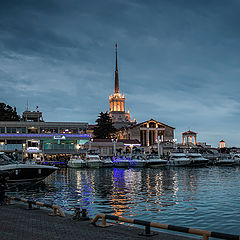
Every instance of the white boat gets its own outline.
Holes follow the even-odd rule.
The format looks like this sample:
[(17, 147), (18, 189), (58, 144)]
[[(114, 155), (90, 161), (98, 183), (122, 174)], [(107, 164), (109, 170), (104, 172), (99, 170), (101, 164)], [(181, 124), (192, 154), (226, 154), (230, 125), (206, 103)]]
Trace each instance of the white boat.
[(236, 165), (240, 165), (240, 154), (234, 154), (232, 158), (235, 162)]
[(111, 159), (109, 158), (105, 158), (107, 159), (103, 159), (103, 163), (102, 167), (113, 167), (113, 163)]
[(209, 160), (205, 158), (199, 153), (187, 153), (186, 156), (188, 158), (191, 160), (191, 164), (189, 165), (194, 166), (206, 166), (208, 164)]
[(170, 156), (168, 163), (169, 166), (174, 166), (178, 167), (183, 166), (190, 166), (191, 162), (192, 161), (188, 158), (187, 157), (185, 153), (171, 153)]
[(147, 156), (146, 165), (148, 167), (156, 168), (159, 167), (166, 167), (168, 162), (167, 160), (159, 158), (158, 156)]
[(8, 157), (5, 153), (1, 152), (0, 153), (0, 172), (3, 173), (8, 173), (10, 177), (8, 181), (11, 185), (11, 183), (16, 184), (23, 184), (27, 183), (38, 182), (43, 180), (58, 169), (57, 167), (41, 165), (33, 162), (31, 163), (25, 163), (25, 164), (17, 162)]
[(87, 155), (86, 158), (86, 166), (90, 168), (98, 168), (102, 167), (102, 163), (103, 165), (102, 161), (98, 155)]
[(67, 165), (68, 167), (75, 168), (81, 168), (85, 167), (86, 163), (85, 165), (85, 161), (81, 158), (82, 157), (78, 155), (75, 155), (71, 156), (71, 157)]
[(232, 166), (236, 165), (236, 164), (235, 160), (231, 158), (232, 159), (226, 158), (219, 158), (221, 159), (217, 159), (215, 162), (215, 165), (220, 166)]
[(128, 168), (130, 164), (130, 158), (127, 158), (124, 156), (120, 157), (114, 157), (113, 159), (113, 163), (114, 167), (124, 168)]
[(129, 167), (145, 167), (147, 162), (146, 161), (141, 155), (135, 155), (137, 156), (132, 156), (129, 162)]

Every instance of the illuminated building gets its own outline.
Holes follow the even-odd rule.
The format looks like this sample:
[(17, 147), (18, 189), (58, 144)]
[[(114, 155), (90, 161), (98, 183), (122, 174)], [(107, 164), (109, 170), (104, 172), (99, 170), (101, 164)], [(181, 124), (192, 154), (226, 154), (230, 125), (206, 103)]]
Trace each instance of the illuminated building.
[(222, 140), (218, 143), (220, 144), (220, 148), (225, 148), (226, 146), (226, 144), (224, 140)]
[(11, 152), (15, 151), (15, 149), (20, 152), (24, 151), (26, 152), (31, 150), (36, 152), (43, 151), (45, 154), (57, 156), (57, 155), (76, 154), (79, 150), (79, 146), (85, 144), (85, 142), (89, 140), (91, 134), (87, 134), (88, 123), (78, 122), (47, 122), (43, 121), (42, 116), (42, 112), (36, 111), (27, 111), (29, 110), (23, 112), (22, 121), (0, 121), (0, 151)]
[(135, 125), (124, 128), (119, 130), (117, 133), (119, 139), (134, 139), (138, 140), (141, 144), (142, 147), (150, 147), (157, 146), (158, 141), (161, 141), (161, 143), (173, 142), (174, 136), (174, 129), (176, 128), (167, 125), (158, 121), (151, 119), (150, 120), (139, 123)]
[(197, 133), (189, 130), (190, 131), (187, 131), (183, 133), (182, 132), (183, 141), (183, 145), (188, 145), (190, 144), (197, 145)]
[(116, 53), (116, 57), (115, 76), (115, 81), (114, 92), (113, 94), (109, 96), (109, 106), (110, 106), (109, 110), (109, 114), (111, 118), (115, 128), (119, 128), (118, 129), (125, 126), (129, 126), (132, 122), (130, 116), (129, 109), (126, 113), (125, 108), (125, 96), (119, 92), (119, 80), (118, 71), (117, 52), (117, 43), (115, 46)]

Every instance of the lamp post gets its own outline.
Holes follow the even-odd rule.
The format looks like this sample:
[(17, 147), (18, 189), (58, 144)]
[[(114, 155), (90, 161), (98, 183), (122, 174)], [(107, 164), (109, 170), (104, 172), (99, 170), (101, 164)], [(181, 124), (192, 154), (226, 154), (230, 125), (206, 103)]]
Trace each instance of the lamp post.
[(158, 149), (158, 156), (160, 159), (161, 155), (160, 145), (161, 141), (160, 136), (159, 135), (157, 139)]
[(114, 145), (112, 146), (114, 146), (113, 153), (114, 151), (114, 156), (116, 156), (116, 147), (117, 139), (112, 139), (112, 141)]
[(91, 150), (93, 139), (91, 138), (89, 142), (89, 152), (91, 152)]

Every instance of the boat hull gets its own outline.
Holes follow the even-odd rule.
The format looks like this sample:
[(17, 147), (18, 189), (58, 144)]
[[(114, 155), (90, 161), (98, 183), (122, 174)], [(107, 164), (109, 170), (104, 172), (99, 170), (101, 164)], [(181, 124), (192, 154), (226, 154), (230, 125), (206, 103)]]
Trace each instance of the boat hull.
[(0, 171), (4, 172), (8, 172), (10, 176), (8, 182), (11, 183), (21, 184), (26, 183), (38, 182), (43, 180), (58, 169), (59, 168), (54, 167), (41, 165), (33, 164), (11, 164), (4, 166), (0, 166)]

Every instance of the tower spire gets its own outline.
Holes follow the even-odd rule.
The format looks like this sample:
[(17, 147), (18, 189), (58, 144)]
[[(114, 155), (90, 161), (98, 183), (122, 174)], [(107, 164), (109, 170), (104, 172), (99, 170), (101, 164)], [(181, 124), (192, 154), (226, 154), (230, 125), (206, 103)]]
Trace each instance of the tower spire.
[(115, 45), (116, 56), (116, 60), (115, 75), (115, 84), (114, 93), (119, 93), (119, 84), (118, 71), (117, 56), (117, 42)]

